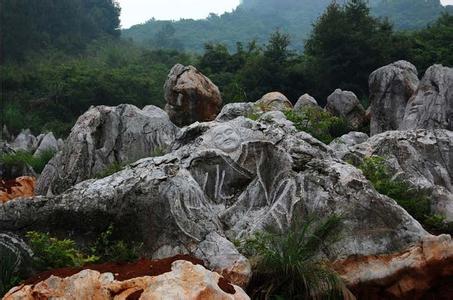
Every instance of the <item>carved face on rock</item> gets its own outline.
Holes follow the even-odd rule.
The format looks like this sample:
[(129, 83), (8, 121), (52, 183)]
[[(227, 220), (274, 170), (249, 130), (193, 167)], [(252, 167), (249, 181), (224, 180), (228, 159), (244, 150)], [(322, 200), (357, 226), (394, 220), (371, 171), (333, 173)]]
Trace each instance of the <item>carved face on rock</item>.
[(235, 151), (240, 147), (241, 143), (241, 138), (233, 127), (229, 125), (221, 125), (214, 128), (212, 132), (212, 141), (214, 146), (219, 149), (227, 153), (230, 153)]

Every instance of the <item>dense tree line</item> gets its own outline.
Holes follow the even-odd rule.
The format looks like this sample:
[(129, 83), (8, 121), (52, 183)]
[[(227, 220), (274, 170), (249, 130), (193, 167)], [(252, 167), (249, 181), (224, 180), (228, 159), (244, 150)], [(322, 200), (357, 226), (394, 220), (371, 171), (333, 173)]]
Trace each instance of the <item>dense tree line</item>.
[[(137, 25), (123, 32), (123, 36), (131, 39), (143, 46), (182, 50), (201, 53), (205, 43), (221, 43), (226, 45), (230, 51), (234, 51), (236, 41), (245, 43), (251, 40), (255, 40), (261, 44), (266, 42), (270, 34), (277, 29), (289, 35), (292, 41), (291, 49), (303, 50), (305, 40), (309, 37), (312, 25), (333, 0), (244, 0), (233, 12), (224, 14), (220, 16), (213, 14), (206, 19), (200, 20), (185, 19), (177, 21), (170, 21), (150, 20), (144, 24)], [(389, 23), (393, 23), (397, 30), (407, 30), (420, 29), (435, 21), (442, 13), (453, 12), (453, 6), (444, 7), (439, 0), (366, 0), (371, 9), (371, 15), (382, 18), (388, 18)], [(337, 4), (345, 4), (346, 0), (336, 0)], [(169, 32), (168, 28), (173, 28)]]
[(61, 49), (68, 53), (76, 53), (85, 47), (90, 41), (103, 36), (119, 36), (119, 19), (120, 9), (117, 3), (113, 0), (0, 0), (0, 40), (1, 48), (0, 63), (12, 60), (22, 60), (29, 54), (51, 49)]

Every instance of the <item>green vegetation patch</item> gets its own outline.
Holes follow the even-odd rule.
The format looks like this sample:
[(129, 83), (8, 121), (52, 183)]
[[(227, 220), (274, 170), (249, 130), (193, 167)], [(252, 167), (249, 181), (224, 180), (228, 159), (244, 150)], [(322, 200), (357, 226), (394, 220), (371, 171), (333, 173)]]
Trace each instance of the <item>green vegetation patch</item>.
[(13, 153), (3, 154), (0, 158), (0, 163), (10, 168), (16, 167), (17, 168), (23, 168), (29, 166), (33, 168), (33, 170), (39, 174), (41, 173), (48, 162), (52, 159), (56, 152), (52, 150), (46, 150), (42, 151), (39, 155), (35, 156), (31, 153), (27, 151), (23, 150), (18, 151)]

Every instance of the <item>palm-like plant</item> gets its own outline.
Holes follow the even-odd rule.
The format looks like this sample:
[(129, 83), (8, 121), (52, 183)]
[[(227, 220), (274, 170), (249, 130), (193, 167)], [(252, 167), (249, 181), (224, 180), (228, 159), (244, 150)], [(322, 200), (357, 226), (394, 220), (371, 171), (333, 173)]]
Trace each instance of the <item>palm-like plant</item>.
[(11, 288), (19, 282), (19, 278), (15, 275), (16, 263), (16, 258), (15, 254), (11, 251), (3, 247), (0, 247), (0, 297), (7, 293)]
[(337, 215), (322, 220), (317, 221), (313, 218), (308, 218), (301, 221), (294, 221), (291, 227), (287, 232), (282, 233), (269, 230), (258, 234), (245, 242), (244, 248), (252, 257), (255, 267), (254, 277), (251, 285), (254, 290), (252, 292), (255, 299), (355, 299), (346, 287), (339, 276), (329, 267), (328, 263), (322, 261), (319, 255), (323, 247), (336, 241), (339, 237), (342, 221)]

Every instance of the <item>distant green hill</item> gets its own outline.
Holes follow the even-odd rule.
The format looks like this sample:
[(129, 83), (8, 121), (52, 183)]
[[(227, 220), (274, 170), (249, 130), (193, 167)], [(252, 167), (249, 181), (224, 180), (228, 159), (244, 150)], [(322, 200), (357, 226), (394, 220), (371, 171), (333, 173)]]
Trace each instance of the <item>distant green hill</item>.
[[(231, 49), (236, 48), (236, 42), (248, 42), (255, 39), (259, 43), (264, 43), (272, 32), (279, 29), (290, 34), (295, 49), (302, 49), (305, 39), (311, 31), (312, 24), (322, 13), (332, 0), (245, 0), (232, 12), (218, 16), (214, 14), (203, 20), (184, 19), (179, 21), (163, 21), (151, 20), (143, 24), (134, 26), (129, 29), (123, 31), (123, 37), (134, 40), (140, 44), (153, 48), (161, 48), (174, 49), (201, 52), (206, 42), (224, 43)], [(425, 26), (436, 19), (444, 12), (453, 12), (453, 6), (443, 7), (439, 0), (369, 0), (373, 14), (380, 17), (387, 17), (393, 23), (397, 29), (417, 29)]]

